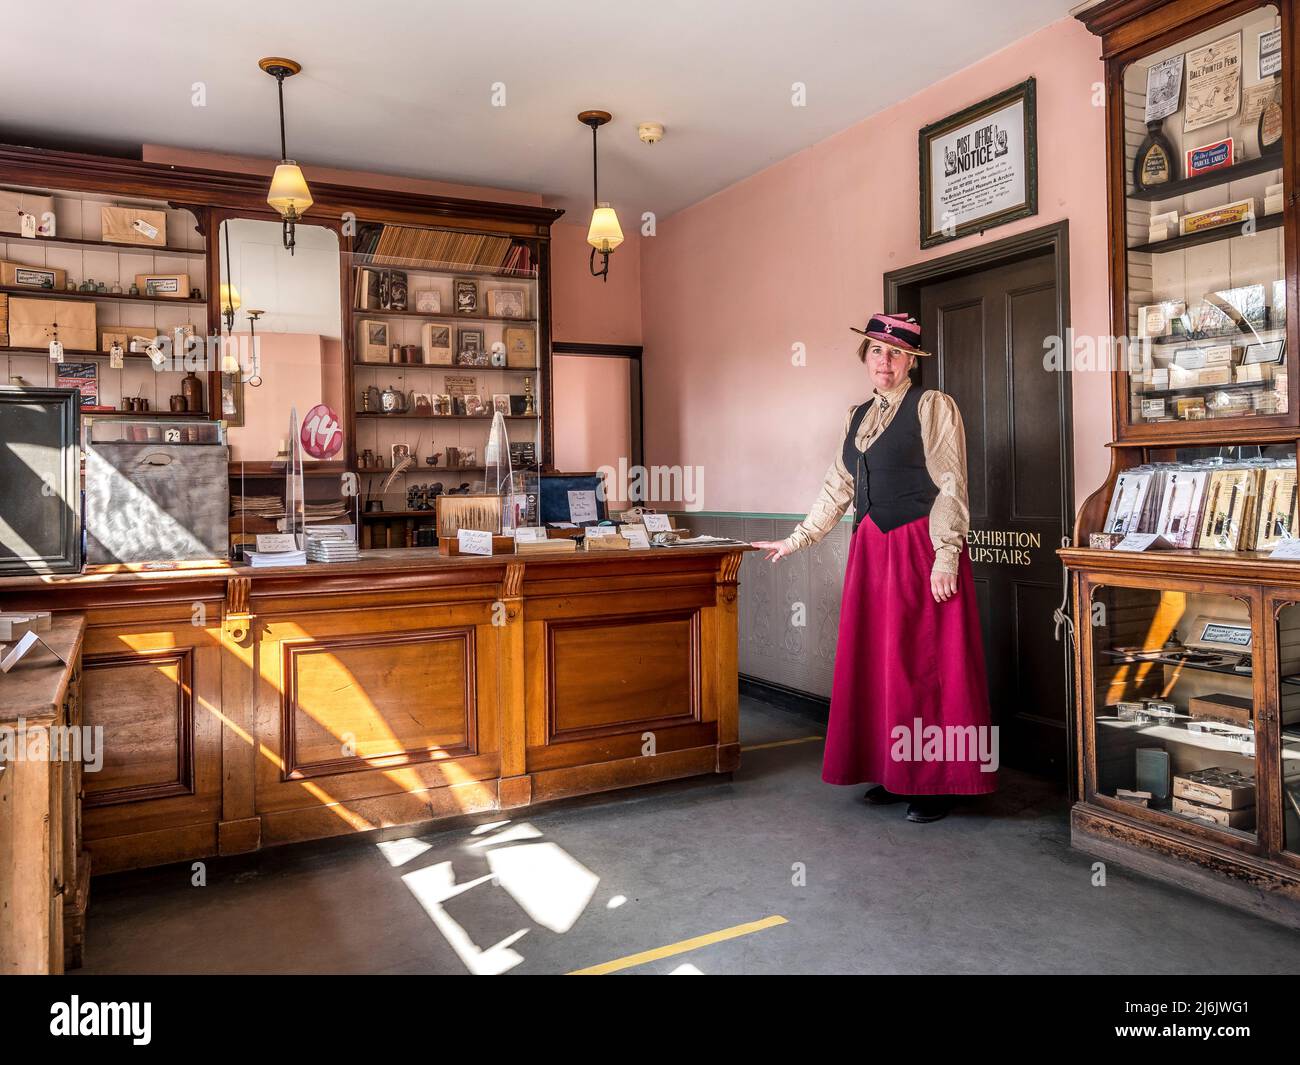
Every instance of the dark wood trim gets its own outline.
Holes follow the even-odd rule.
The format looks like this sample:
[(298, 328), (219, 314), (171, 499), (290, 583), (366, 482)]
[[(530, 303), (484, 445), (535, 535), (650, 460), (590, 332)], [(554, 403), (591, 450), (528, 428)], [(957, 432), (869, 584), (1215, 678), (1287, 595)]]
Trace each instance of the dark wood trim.
[(641, 359), (643, 355), (643, 347), (639, 345), (632, 345), (601, 343), (584, 343), (565, 341), (553, 341), (552, 350), (557, 354), (577, 356), (606, 357)]
[(779, 709), (809, 718), (823, 725), (829, 721), (830, 699), (796, 689), (785, 685), (744, 674), (739, 674), (739, 694), (771, 705)]
[[(5, 182), (101, 191), (161, 199), (196, 197), (198, 203), (240, 211), (265, 211), (269, 175), (223, 172), (111, 157), (0, 144), (0, 176)], [(412, 193), (312, 181), (311, 187), (315, 202), (303, 221), (324, 225), (323, 216), (332, 215), (337, 222), (344, 210), (351, 210), (369, 220), (463, 219), (469, 217), (530, 225), (544, 231), (565, 213), (560, 209)]]

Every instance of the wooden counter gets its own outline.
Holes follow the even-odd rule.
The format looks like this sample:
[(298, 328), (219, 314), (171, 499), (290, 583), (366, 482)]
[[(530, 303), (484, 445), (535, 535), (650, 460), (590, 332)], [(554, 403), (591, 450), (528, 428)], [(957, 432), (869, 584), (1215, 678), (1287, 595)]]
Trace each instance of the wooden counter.
[(250, 850), (281, 843), (407, 824), (692, 775), (729, 772), (738, 765), (736, 595), (742, 548), (734, 546), (535, 556), (443, 557), (432, 548), (366, 552), (357, 563), (262, 569), (218, 563), (140, 567), (94, 567), (77, 576), (0, 579), (0, 609), (36, 608), (85, 614), (84, 720), (105, 729), (104, 769), (85, 776), (84, 833), (97, 873)]
[(81, 763), (67, 756), (61, 737), (80, 725), (80, 658), (86, 624), (78, 614), (55, 618), (50, 630), (39, 634), (45, 646), (35, 645), (8, 674), (0, 674), (0, 725), (6, 732), (9, 761), (0, 754), (0, 975), (57, 973), (80, 966), (86, 902), (89, 888), (89, 868), (81, 851), (80, 812)]

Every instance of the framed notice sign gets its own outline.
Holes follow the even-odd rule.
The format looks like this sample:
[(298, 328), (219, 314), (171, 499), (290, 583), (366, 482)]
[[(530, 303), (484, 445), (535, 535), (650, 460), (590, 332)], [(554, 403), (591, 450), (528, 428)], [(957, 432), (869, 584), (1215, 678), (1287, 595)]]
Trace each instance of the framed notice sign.
[(1037, 214), (1036, 106), (1035, 79), (1031, 79), (919, 130), (920, 176), (920, 246), (925, 248)]

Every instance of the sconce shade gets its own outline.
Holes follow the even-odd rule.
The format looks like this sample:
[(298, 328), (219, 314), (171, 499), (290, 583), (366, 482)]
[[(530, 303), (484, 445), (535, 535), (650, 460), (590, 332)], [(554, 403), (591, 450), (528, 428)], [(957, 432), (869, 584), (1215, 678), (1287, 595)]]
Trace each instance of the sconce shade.
[(601, 203), (593, 212), (587, 239), (588, 244), (599, 252), (606, 254), (615, 250), (623, 242), (624, 238), (616, 213), (608, 203)]
[(276, 167), (266, 201), (285, 219), (298, 219), (314, 202), (300, 167), (292, 160), (285, 159)]
[(221, 314), (230, 315), (241, 307), (241, 300), (237, 287), (227, 283), (221, 283), (220, 292)]

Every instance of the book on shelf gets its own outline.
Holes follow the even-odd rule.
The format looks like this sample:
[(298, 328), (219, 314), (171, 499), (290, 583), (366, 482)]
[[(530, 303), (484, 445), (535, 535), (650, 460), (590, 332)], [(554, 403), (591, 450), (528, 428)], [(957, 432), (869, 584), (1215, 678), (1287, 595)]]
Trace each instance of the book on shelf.
[(533, 271), (531, 248), (509, 236), (389, 225), (362, 228), (354, 245), (354, 254), (381, 265), (388, 262), (425, 263), (431, 268), (449, 272), (478, 269), (527, 274)]

